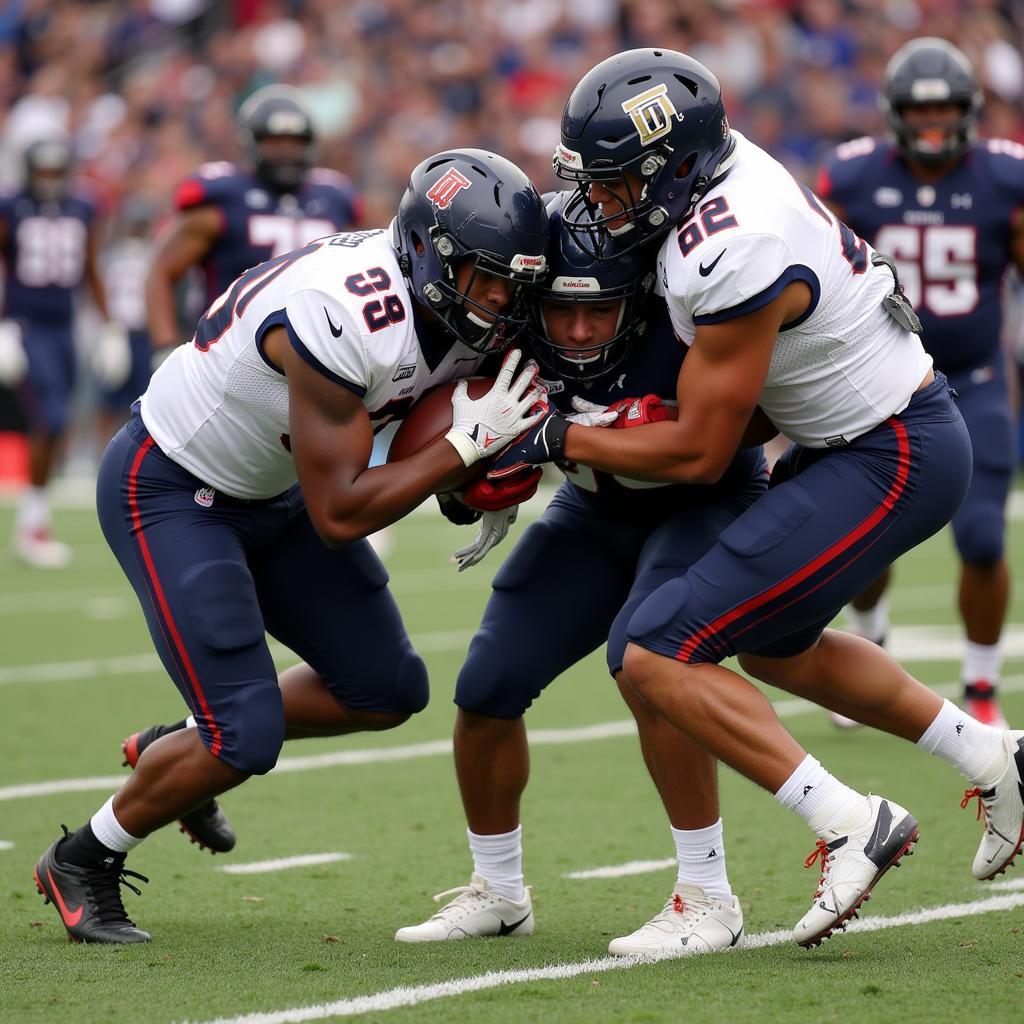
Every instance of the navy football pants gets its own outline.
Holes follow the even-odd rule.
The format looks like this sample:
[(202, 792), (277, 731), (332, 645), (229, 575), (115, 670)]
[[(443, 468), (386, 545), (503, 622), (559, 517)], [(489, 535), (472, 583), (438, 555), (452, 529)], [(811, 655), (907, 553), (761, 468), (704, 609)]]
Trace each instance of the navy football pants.
[(899, 557), (947, 524), (961, 504), (971, 477), (971, 452), (967, 429), (940, 373), (935, 382), (915, 395), (907, 409), (841, 449), (808, 449), (794, 446), (774, 468), (770, 489), (722, 533), (716, 545), (684, 574), (659, 588), (639, 606), (628, 626), (629, 642), (684, 662), (718, 662), (741, 651), (774, 657), (789, 657), (811, 647), (838, 611)]
[(411, 645), (387, 585), (387, 572), (365, 540), (338, 550), (328, 549), (314, 532), (297, 486), (273, 500), (244, 502), (214, 492), (159, 451), (137, 414), (112, 440), (101, 461), (97, 487), (98, 512), (104, 536), (136, 591), (161, 661), (195, 717), (201, 737), (211, 753), (245, 774), (262, 774), (274, 766), (284, 737), (284, 719), (276, 671), (264, 633), (269, 633), (309, 663), (340, 702), (352, 710), (411, 714), (425, 708), (428, 696), (426, 669)]

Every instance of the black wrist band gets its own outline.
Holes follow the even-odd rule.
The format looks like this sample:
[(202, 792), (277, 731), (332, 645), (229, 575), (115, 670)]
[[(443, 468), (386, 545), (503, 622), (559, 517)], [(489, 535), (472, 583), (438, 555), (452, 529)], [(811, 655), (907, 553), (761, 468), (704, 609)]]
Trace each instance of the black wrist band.
[(545, 438), (549, 454), (552, 461), (559, 462), (564, 461), (565, 453), (566, 434), (570, 425), (569, 421), (559, 415), (552, 415), (545, 427)]

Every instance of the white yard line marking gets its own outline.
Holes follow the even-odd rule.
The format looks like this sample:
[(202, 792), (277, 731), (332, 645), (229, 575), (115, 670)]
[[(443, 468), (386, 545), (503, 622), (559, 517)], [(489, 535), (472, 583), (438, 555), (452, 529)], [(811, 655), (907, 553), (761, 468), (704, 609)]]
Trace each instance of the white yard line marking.
[(636, 860), (627, 862), (623, 864), (570, 872), (563, 874), (562, 878), (578, 880), (615, 878), (654, 872), (676, 866), (676, 858), (670, 858), (659, 860)]
[(0, 850), (9, 850), (14, 848), (15, 844), (10, 841), (0, 840)]
[(986, 883), (981, 883), (988, 888), (1003, 891), (1016, 891), (1024, 889), (1024, 879), (1011, 880)]
[(352, 854), (341, 852), (310, 854), (253, 862), (219, 866), (220, 871), (231, 874), (258, 874), (344, 861), (352, 859)]
[[(21, 665), (0, 668), (0, 685), (103, 679), (111, 676), (161, 671), (162, 666), (155, 652), (103, 658)], [(956, 661), (962, 656), (963, 642), (959, 627), (907, 626), (893, 629), (889, 648), (897, 659), (911, 662)], [(466, 650), (475, 630), (450, 630), (411, 634), (412, 645), (421, 653), (431, 653)], [(1003, 654), (1009, 658), (1024, 656), (1024, 626), (1008, 626), (1003, 639)], [(296, 661), (295, 655), (282, 645), (271, 643), (270, 650), (277, 662), (287, 664)], [(101, 615), (106, 604), (91, 605), (87, 602), (79, 602), (86, 614)], [(1010, 688), (1006, 684), (1015, 677), (1009, 677), (1003, 681), (1005, 690)]]
[[(317, 755), (282, 757), (270, 774), (297, 772), (337, 767), (396, 762), (436, 756), (451, 756), (452, 745), (449, 739), (399, 746), (340, 751)], [(100, 791), (118, 789), (124, 779), (123, 775), (57, 780), (0, 787), (0, 802), (10, 800), (75, 792)], [(632, 719), (574, 728), (529, 730), (529, 741), (532, 746), (567, 744), (633, 736), (637, 729)], [(819, 707), (804, 700), (790, 698), (776, 701), (773, 706), (781, 719), (822, 711)], [(1024, 689), (1024, 675), (1003, 678), (1001, 685), (1003, 692), (1018, 692)], [(940, 695), (953, 696), (959, 692), (960, 683), (948, 683), (933, 687)]]
[[(585, 975), (628, 969), (651, 962), (649, 958), (622, 958), (610, 956), (581, 962), (559, 964), (529, 969), (495, 971), (423, 986), (395, 988), (364, 996), (340, 999), (333, 1002), (268, 1012), (257, 1012), (218, 1018), (205, 1024), (299, 1024), (310, 1021), (380, 1012), (504, 986), (531, 982), (564, 980)], [(891, 917), (872, 917), (853, 922), (847, 931), (850, 935), (1014, 909), (1024, 905), (1024, 895), (995, 897), (967, 903), (949, 904)], [(775, 931), (747, 936), (740, 951), (783, 945), (793, 942), (790, 931)]]

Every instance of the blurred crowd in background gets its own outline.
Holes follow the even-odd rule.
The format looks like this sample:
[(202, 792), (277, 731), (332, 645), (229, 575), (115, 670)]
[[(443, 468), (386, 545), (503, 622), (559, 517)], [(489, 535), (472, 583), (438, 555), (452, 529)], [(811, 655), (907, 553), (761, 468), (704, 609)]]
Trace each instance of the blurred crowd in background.
[(129, 198), (141, 201), (157, 220), (167, 213), (176, 183), (203, 161), (239, 157), (233, 116), (250, 92), (272, 81), (292, 82), (304, 91), (321, 135), (320, 163), (346, 172), (366, 196), (368, 224), (386, 224), (410, 170), (420, 159), (449, 145), (475, 145), (500, 151), (523, 166), (542, 190), (555, 185), (550, 166), (562, 106), (574, 82), (600, 59), (622, 48), (657, 45), (685, 51), (708, 65), (722, 79), (731, 122), (809, 181), (824, 150), (842, 140), (885, 129), (875, 99), (886, 61), (904, 40), (924, 33), (954, 40), (974, 62), (987, 94), (982, 133), (1024, 140), (1022, 43), (1024, 4), (991, 0), (569, 0), (125, 0), (8, 0), (0, 15), (0, 179), (16, 184), (21, 150), (35, 137), (56, 133), (71, 136), (81, 175), (90, 181), (104, 212), (115, 216)]
[(556, 186), (550, 163), (563, 104), (573, 84), (595, 63), (619, 49), (655, 45), (686, 51), (708, 65), (721, 79), (732, 124), (781, 159), (799, 177), (812, 183), (821, 156), (838, 141), (886, 130), (876, 97), (887, 59), (905, 40), (924, 34), (948, 37), (972, 58), (986, 94), (981, 133), (1023, 141), (1024, 3), (1009, 0), (453, 0), (40, 0), (8, 0), (0, 9), (0, 187), (18, 187), (23, 148), (36, 138), (60, 135), (71, 140), (77, 164), (76, 178), (89, 189), (106, 219), (109, 239), (152, 236), (171, 213), (175, 186), (202, 162), (240, 158), (234, 117), (248, 94), (271, 82), (289, 82), (302, 89), (320, 134), (319, 163), (349, 174), (365, 200), (364, 226), (386, 226), (413, 165), (444, 147), (474, 145), (498, 151), (522, 165), (542, 191)]

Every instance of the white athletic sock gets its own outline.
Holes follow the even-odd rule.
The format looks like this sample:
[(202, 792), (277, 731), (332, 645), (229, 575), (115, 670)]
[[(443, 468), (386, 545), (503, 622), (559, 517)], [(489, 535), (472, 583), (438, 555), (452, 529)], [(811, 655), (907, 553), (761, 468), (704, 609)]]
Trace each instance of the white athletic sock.
[(817, 833), (837, 819), (841, 820), (854, 811), (865, 799), (862, 795), (851, 789), (829, 774), (814, 757), (808, 754), (776, 793), (774, 798), (783, 806), (798, 813)]
[(475, 871), (489, 882), (489, 888), (513, 901), (521, 901), (525, 894), (522, 866), (522, 828), (519, 826), (511, 832), (494, 835), (478, 835), (467, 829), (467, 833)]
[(120, 824), (117, 820), (113, 810), (113, 796), (93, 816), (90, 823), (94, 834), (103, 845), (112, 850), (126, 853), (142, 842), (142, 838), (130, 835)]
[(890, 627), (888, 598), (883, 595), (873, 608), (864, 611), (860, 611), (848, 604), (845, 609), (849, 630), (876, 643), (882, 642), (886, 637)]
[(990, 645), (977, 644), (966, 640), (962, 665), (961, 678), (965, 684), (984, 682), (988, 683), (994, 687), (997, 683), (999, 678), (1003, 656), (1001, 643)]
[(698, 829), (683, 830), (670, 827), (677, 854), (677, 884), (687, 883), (699, 886), (709, 895), (721, 900), (727, 905), (731, 904), (732, 893), (727, 874), (722, 821), (720, 817), (713, 825)]
[(944, 700), (941, 709), (929, 727), (917, 742), (917, 746), (942, 758), (959, 770), (969, 781), (977, 784), (994, 782), (1003, 768), (1004, 752), (1001, 743), (1002, 735), (1000, 731), (979, 722), (948, 700)]
[(46, 489), (31, 486), (24, 489), (19, 502), (17, 513), (17, 527), (20, 532), (25, 533), (47, 528), (50, 524), (51, 520), (48, 498)]

